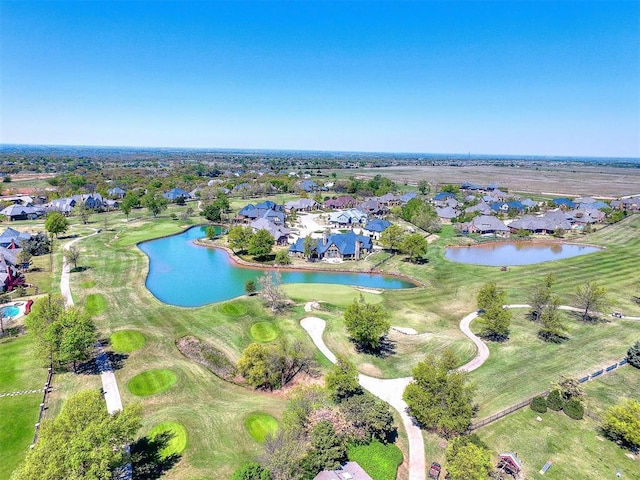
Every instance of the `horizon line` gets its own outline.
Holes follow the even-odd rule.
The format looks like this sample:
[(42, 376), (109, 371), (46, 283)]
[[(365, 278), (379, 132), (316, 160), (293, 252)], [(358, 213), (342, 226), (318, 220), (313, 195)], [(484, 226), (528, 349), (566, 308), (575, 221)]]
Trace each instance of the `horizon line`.
[(611, 159), (640, 161), (640, 157), (618, 156), (563, 155), (551, 154), (536, 154), (512, 153), (508, 154), (488, 153), (478, 153), (472, 154), (470, 151), (466, 153), (460, 152), (453, 153), (437, 152), (422, 152), (394, 151), (340, 150), (305, 149), (277, 148), (237, 147), (195, 147), (173, 146), (147, 146), (68, 144), (10, 143), (0, 143), (0, 149), (7, 146), (14, 147), (42, 147), (65, 148), (125, 149), (138, 150), (180, 150), (223, 151), (240, 152), (244, 151), (263, 152), (294, 152), (356, 154), (406, 155), (424, 155), (463, 156), (471, 158), (478, 157), (503, 157), (512, 159), (517, 157), (536, 158), (573, 159)]

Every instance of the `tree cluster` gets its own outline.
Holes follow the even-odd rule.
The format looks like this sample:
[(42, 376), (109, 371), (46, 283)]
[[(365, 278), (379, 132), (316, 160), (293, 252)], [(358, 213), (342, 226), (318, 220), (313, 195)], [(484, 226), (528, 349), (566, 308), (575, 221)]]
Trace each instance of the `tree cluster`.
[(50, 295), (40, 299), (34, 303), (30, 314), (26, 320), (26, 326), (35, 338), (37, 354), (42, 358), (59, 367), (71, 363), (75, 372), (78, 363), (90, 359), (97, 336), (95, 330), (95, 326), (89, 317), (73, 307), (66, 309), (62, 297)]
[(541, 325), (538, 334), (539, 338), (547, 342), (560, 343), (568, 338), (566, 335), (567, 330), (562, 321), (559, 308), (561, 304), (561, 300), (559, 296), (553, 293), (552, 287), (555, 282), (555, 278), (553, 274), (549, 273), (544, 280), (535, 284), (531, 292), (528, 300), (531, 307), (530, 318)]
[(445, 453), (447, 464), (447, 478), (451, 480), (489, 480), (493, 471), (493, 467), (491, 459), (491, 452), (487, 446), (474, 434), (466, 436), (460, 436), (453, 439), (449, 444)]
[(380, 241), (384, 248), (393, 251), (399, 251), (408, 256), (411, 262), (415, 262), (426, 255), (428, 247), (426, 239), (419, 233), (406, 234), (400, 226), (394, 224), (388, 227), (380, 236)]
[(34, 235), (28, 240), (24, 242), (22, 246), (23, 250), (34, 256), (44, 255), (49, 253), (51, 248), (51, 242), (45, 233), (39, 232)]
[(51, 480), (66, 479), (111, 480), (114, 469), (128, 462), (128, 456), (123, 447), (132, 442), (141, 425), (141, 407), (136, 404), (127, 405), (123, 410), (110, 415), (107, 411), (102, 395), (96, 390), (84, 390), (66, 400), (59, 415), (51, 420), (44, 420), (40, 426), (39, 439), (34, 448), (28, 452), (24, 464), (13, 473), (12, 480)]
[(389, 314), (380, 305), (366, 303), (361, 295), (359, 299), (354, 299), (353, 303), (348, 307), (344, 313), (344, 320), (347, 331), (349, 335), (358, 346), (365, 351), (375, 351), (379, 349), (383, 339), (388, 333), (390, 326)]
[(428, 355), (425, 360), (419, 363), (413, 370), (413, 381), (406, 387), (403, 397), (409, 407), (410, 413), (423, 427), (434, 431), (446, 437), (451, 437), (465, 432), (469, 426), (474, 413), (473, 398), (475, 387), (468, 383), (466, 372), (459, 371), (454, 369), (458, 362), (457, 356), (448, 348), (439, 359), (433, 354)]
[(630, 448), (640, 448), (640, 401), (633, 399), (627, 399), (610, 408), (606, 413), (602, 425), (603, 430), (608, 437)]
[(258, 258), (264, 258), (271, 254), (275, 240), (267, 230), (261, 229), (254, 233), (250, 227), (245, 227), (237, 225), (230, 228), (227, 234), (227, 241), (230, 249), (236, 253), (246, 252)]
[(412, 198), (396, 212), (400, 217), (418, 227), (430, 233), (438, 233), (441, 229), (441, 224), (437, 213), (431, 204), (430, 204), (425, 200), (418, 198)]
[(494, 283), (486, 283), (480, 290), (477, 297), (477, 303), (478, 307), (481, 312), (479, 322), (482, 328), (481, 335), (489, 339), (497, 341), (503, 341), (508, 339), (512, 315), (510, 310), (503, 307), (506, 302), (506, 292)]
[(312, 352), (299, 340), (291, 342), (283, 341), (278, 344), (269, 344), (253, 343), (245, 348), (237, 364), (238, 373), (244, 377), (248, 384), (256, 388), (272, 390), (280, 388), (286, 385), (298, 374), (302, 372), (310, 372), (315, 366)]

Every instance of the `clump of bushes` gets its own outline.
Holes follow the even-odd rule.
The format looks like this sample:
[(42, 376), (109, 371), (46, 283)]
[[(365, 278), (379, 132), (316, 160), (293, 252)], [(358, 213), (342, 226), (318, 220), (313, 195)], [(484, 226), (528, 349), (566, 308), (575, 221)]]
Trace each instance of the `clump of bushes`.
[(556, 411), (562, 410), (563, 406), (563, 401), (561, 397), (560, 391), (556, 389), (557, 390), (552, 390), (549, 394), (546, 399), (546, 404), (549, 409)]
[(629, 364), (637, 368), (640, 368), (640, 340), (638, 340), (630, 347), (627, 353), (627, 359)]
[(566, 415), (575, 420), (579, 420), (583, 419), (584, 415), (584, 408), (582, 404), (578, 399), (572, 398), (565, 402), (563, 406), (563, 410)]
[(203, 342), (197, 338), (192, 336), (180, 338), (176, 343), (177, 347), (181, 353), (192, 360), (205, 366), (218, 376), (226, 380), (231, 381), (234, 379), (236, 372), (235, 364), (229, 360), (224, 353), (216, 349), (212, 346)]
[(539, 396), (534, 398), (533, 398), (530, 404), (530, 409), (538, 413), (545, 413), (547, 410), (547, 401), (545, 397)]

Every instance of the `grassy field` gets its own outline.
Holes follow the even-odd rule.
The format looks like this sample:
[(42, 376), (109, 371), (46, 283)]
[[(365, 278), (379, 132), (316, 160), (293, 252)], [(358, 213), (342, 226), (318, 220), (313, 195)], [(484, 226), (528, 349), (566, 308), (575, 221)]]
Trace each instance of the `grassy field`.
[[(275, 331), (280, 337), (296, 337), (315, 349), (298, 321), (306, 315), (302, 307), (306, 301), (320, 301), (320, 309), (312, 313), (327, 320), (325, 339), (334, 352), (350, 354), (362, 372), (383, 377), (406, 375), (428, 353), (451, 347), (459, 354), (461, 363), (475, 356), (475, 348), (458, 330), (459, 319), (475, 309), (475, 295), (484, 282), (495, 281), (507, 290), (509, 303), (522, 303), (532, 284), (553, 271), (557, 279), (557, 290), (567, 301), (574, 288), (587, 280), (598, 279), (609, 289), (613, 306), (628, 315), (640, 313), (630, 296), (638, 295), (637, 274), (640, 269), (640, 215), (586, 237), (584, 241), (608, 247), (600, 253), (535, 266), (515, 267), (504, 273), (497, 268), (456, 264), (443, 258), (444, 245), (456, 241), (450, 229), (445, 229), (440, 239), (431, 244), (428, 264), (416, 266), (395, 257), (384, 264), (384, 270), (413, 276), (424, 283), (425, 287), (374, 294), (362, 293), (351, 287), (332, 285), (286, 285), (283, 290), (296, 303), (282, 315), (274, 316), (254, 296), (196, 308), (173, 307), (159, 302), (144, 286), (149, 260), (134, 246), (137, 242), (174, 233), (202, 219), (172, 220), (166, 213), (156, 220), (136, 212), (128, 222), (121, 213), (108, 214), (107, 229), (97, 216), (93, 225), (73, 227), (73, 233), (90, 232), (90, 227), (104, 228), (101, 233), (79, 242), (82, 256), (79, 263), (85, 270), (71, 273), (71, 287), (76, 304), (92, 310), (101, 338), (109, 338), (114, 332), (126, 330), (144, 333), (145, 342), (136, 349), (124, 349), (116, 336), (112, 346), (124, 354), (123, 361), (116, 373), (124, 403), (141, 402), (144, 410), (142, 435), (148, 434), (156, 424), (173, 421), (186, 427), (188, 441), (181, 460), (166, 476), (173, 479), (229, 478), (235, 467), (258, 456), (262, 449), (245, 427), (245, 419), (257, 411), (279, 419), (285, 400), (283, 393), (263, 393), (230, 384), (183, 356), (175, 346), (176, 339), (191, 334), (215, 347), (235, 363), (244, 348), (258, 338), (265, 340)], [(514, 323), (511, 341), (493, 346), (489, 362), (471, 376), (478, 384), (481, 413), (489, 413), (547, 387), (561, 373), (581, 373), (621, 355), (632, 338), (640, 336), (638, 325), (619, 320), (587, 327), (571, 319), (571, 339), (563, 345), (545, 345), (535, 337), (535, 328), (519, 315)], [(413, 328), (421, 334), (416, 336), (390, 333), (391, 354), (383, 358), (357, 353), (343, 330), (342, 312), (361, 293), (366, 301), (380, 303), (390, 312), (392, 325)], [(125, 387), (133, 378), (150, 370), (172, 371), (177, 383), (162, 393), (138, 397)], [(51, 411), (53, 415), (66, 395), (81, 387), (99, 385), (98, 376), (64, 374), (58, 378)], [(427, 461), (442, 460), (443, 448), (437, 438), (425, 433)], [(328, 364), (322, 355), (316, 354), (322, 369)], [(629, 391), (626, 384), (616, 386), (622, 394)], [(402, 465), (398, 478), (405, 478), (407, 472)], [(402, 431), (399, 444), (406, 450)], [(56, 266), (61, 262), (60, 254), (55, 254)], [(56, 270), (53, 282), (60, 281)], [(141, 391), (148, 392), (146, 381)]]
[(38, 419), (39, 405), (42, 400), (42, 389), (47, 377), (47, 372), (31, 354), (33, 347), (33, 340), (30, 334), (15, 338), (7, 338), (0, 340), (0, 393), (5, 393), (36, 389), (40, 392), (12, 397), (0, 397), (0, 449), (2, 460), (0, 464), (0, 478), (7, 478), (25, 456), (33, 439), (34, 431), (34, 425)]
[[(639, 459), (634, 460), (626, 455), (627, 451), (620, 448), (613, 442), (605, 438), (599, 429), (599, 419), (605, 409), (618, 402), (625, 394), (637, 397), (640, 387), (640, 370), (630, 367), (624, 367), (614, 373), (590, 382), (585, 385), (587, 395), (585, 404), (587, 415), (583, 420), (577, 421), (571, 419), (562, 412), (549, 411), (541, 415), (526, 408), (482, 428), (478, 432), (482, 440), (492, 447), (496, 454), (503, 451), (516, 451), (524, 463), (526, 478), (533, 479), (592, 479), (615, 478), (617, 469), (622, 470), (624, 479), (640, 479)], [(553, 466), (544, 476), (537, 473), (548, 460), (553, 462)], [(542, 421), (535, 420), (540, 415)]]
[(159, 435), (165, 435), (169, 436), (167, 444), (159, 453), (164, 457), (168, 457), (172, 455), (178, 455), (183, 453), (187, 446), (188, 438), (188, 432), (184, 426), (176, 422), (162, 422), (152, 428), (149, 434), (149, 438), (155, 438)]

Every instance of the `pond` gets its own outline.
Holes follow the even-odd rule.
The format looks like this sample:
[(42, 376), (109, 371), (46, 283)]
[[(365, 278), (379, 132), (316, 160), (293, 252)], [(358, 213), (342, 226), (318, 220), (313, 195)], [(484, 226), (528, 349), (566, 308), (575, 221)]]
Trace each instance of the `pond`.
[[(242, 267), (236, 264), (227, 252), (221, 249), (208, 248), (193, 244), (193, 240), (204, 237), (205, 226), (195, 226), (180, 234), (141, 243), (137, 246), (149, 257), (149, 271), (146, 282), (146, 286), (156, 298), (171, 305), (193, 307), (231, 299), (245, 294), (244, 285), (249, 280), (256, 280), (264, 273), (264, 269)], [(353, 285), (363, 287), (388, 289), (411, 288), (416, 286), (411, 283), (394, 277), (377, 274), (310, 271), (291, 271), (281, 271), (282, 283), (317, 283)]]
[(505, 242), (465, 247), (447, 247), (445, 253), (446, 258), (455, 262), (488, 266), (509, 266), (528, 265), (574, 257), (600, 251), (601, 249), (597, 247), (563, 243), (506, 242)]

